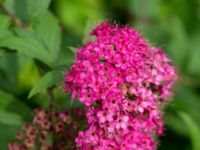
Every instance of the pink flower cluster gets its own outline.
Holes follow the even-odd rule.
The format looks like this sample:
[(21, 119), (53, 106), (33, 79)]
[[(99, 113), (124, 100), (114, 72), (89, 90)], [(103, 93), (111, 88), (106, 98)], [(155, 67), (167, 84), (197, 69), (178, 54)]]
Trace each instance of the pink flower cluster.
[[(33, 123), (28, 123), (24, 124), (22, 130), (18, 131), (16, 135), (16, 140), (13, 141), (8, 144), (8, 150), (59, 150), (74, 149), (74, 136), (77, 132), (79, 130), (82, 119), (83, 120), (84, 116), (83, 109), (81, 108), (76, 108), (72, 109), (72, 113), (67, 110), (66, 110), (59, 112), (52, 112), (48, 110), (38, 108), (38, 109), (35, 110), (35, 114), (33, 119)], [(76, 118), (72, 120), (72, 115), (76, 115)]]
[(66, 91), (72, 92), (72, 96), (73, 100), (78, 95), (79, 100), (85, 104), (87, 108), (87, 121), (88, 127), (86, 131), (79, 132), (76, 141), (77, 147), (84, 150), (137, 150), (154, 150), (157, 146), (157, 142), (154, 137), (163, 133), (162, 107), (171, 94), (170, 90), (177, 77), (176, 76), (174, 67), (171, 66), (167, 63), (170, 61), (160, 49), (150, 46), (134, 29), (127, 27), (122, 27), (116, 24), (111, 24), (108, 22), (103, 22), (94, 29), (89, 35), (97, 37), (93, 42), (89, 42), (83, 47), (78, 49), (75, 62), (71, 69), (65, 76), (66, 83), (65, 85)]

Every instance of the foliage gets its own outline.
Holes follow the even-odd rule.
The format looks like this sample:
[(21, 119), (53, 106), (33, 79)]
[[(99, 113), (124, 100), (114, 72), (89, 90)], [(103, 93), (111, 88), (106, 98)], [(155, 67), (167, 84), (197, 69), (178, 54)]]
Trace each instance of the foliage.
[(88, 0), (77, 1), (63, 0), (58, 1), (44, 0), (23, 0), (19, 1), (11, 0), (0, 0), (0, 129), (1, 133), (0, 142), (0, 149), (6, 149), (7, 143), (14, 139), (14, 135), (24, 122), (31, 121), (33, 108), (42, 107), (47, 107), (51, 101), (48, 95), (54, 95), (53, 99), (56, 105), (69, 108), (78, 106), (81, 103), (77, 102), (71, 106), (69, 96), (64, 94), (61, 89), (64, 77), (64, 73), (70, 67), (74, 60), (74, 53), (77, 47), (88, 39), (85, 33), (91, 30), (100, 20), (109, 18), (114, 21), (124, 24), (128, 24), (138, 29), (150, 42), (166, 51), (171, 59), (173, 64), (177, 66), (177, 70), (179, 74), (179, 80), (174, 90), (175, 96), (172, 102), (165, 106), (166, 134), (161, 139), (160, 150), (164, 150), (168, 149), (172, 150), (180, 149), (185, 150), (192, 149), (197, 150), (199, 147), (200, 113), (199, 115), (200, 105), (200, 50), (199, 52), (200, 45), (199, 41), (200, 37), (200, 1), (196, 0), (186, 1), (188, 0), (162, 0), (153, 0), (149, 1), (141, 0), (128, 0), (122, 1), (118, 0), (114, 1), (98, 0), (94, 1)]

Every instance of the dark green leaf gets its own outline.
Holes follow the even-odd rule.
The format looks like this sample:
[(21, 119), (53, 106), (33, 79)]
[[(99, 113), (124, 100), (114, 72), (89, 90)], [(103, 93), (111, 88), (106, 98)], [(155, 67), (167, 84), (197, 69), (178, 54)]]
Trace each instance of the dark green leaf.
[(2, 74), (0, 76), (0, 80), (3, 80), (0, 83), (0, 87), (3, 87), (1, 88), (8, 90), (6, 91), (11, 91), (15, 90), (12, 88), (16, 86), (17, 77), (18, 65), (17, 57), (16, 53), (10, 52), (4, 51), (6, 52), (2, 51), (4, 52), (1, 57), (3, 57), (0, 60), (0, 69), (2, 69)]
[(193, 91), (192, 89), (182, 85), (183, 86), (178, 85), (180, 86), (176, 86), (175, 91), (174, 99), (169, 105), (167, 108), (169, 109), (166, 113), (166, 119), (170, 121), (166, 121), (167, 124), (176, 132), (182, 135), (187, 136), (189, 135), (188, 131), (186, 131), (184, 126), (182, 126), (182, 121), (178, 115), (177, 116), (177, 112), (182, 111), (186, 112), (188, 114), (195, 120), (198, 125), (200, 125), (199, 118), (199, 114), (197, 113), (200, 109), (200, 103), (199, 99), (198, 94)]
[(7, 144), (13, 140), (15, 139), (16, 132), (20, 130), (21, 126), (22, 125), (12, 125), (4, 124), (0, 123), (0, 127), (1, 135), (2, 135), (4, 136), (0, 136), (0, 149), (3, 150), (7, 150)]
[(4, 110), (17, 114), (21, 116), (25, 119), (28, 120), (32, 111), (28, 106), (21, 101), (16, 98), (11, 94), (3, 91), (1, 89), (0, 91), (0, 110)]

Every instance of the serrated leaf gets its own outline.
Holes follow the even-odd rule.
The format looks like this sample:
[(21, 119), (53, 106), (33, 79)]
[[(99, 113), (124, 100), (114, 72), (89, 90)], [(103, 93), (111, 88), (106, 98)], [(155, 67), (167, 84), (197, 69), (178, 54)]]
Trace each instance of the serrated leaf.
[(16, 28), (13, 28), (14, 33), (19, 37), (24, 38), (31, 38), (35, 40), (36, 40), (36, 41), (41, 43), (38, 36), (37, 37), (37, 33), (36, 35), (33, 31), (26, 30), (18, 27), (14, 27)]
[(43, 14), (48, 8), (50, 4), (51, 0), (28, 0), (27, 2), (28, 8), (28, 12), (30, 17), (33, 18), (34, 18)]
[(24, 23), (28, 21), (27, 5), (27, 0), (20, 0), (20, 2), (15, 0), (4, 0), (3, 4), (5, 9), (10, 13), (20, 20), (22, 20), (23, 23), (24, 21)]
[(36, 33), (40, 36), (43, 41), (44, 44), (47, 49), (49, 49), (50, 53), (51, 61), (55, 64), (56, 64), (60, 50), (61, 38), (61, 33), (58, 21), (57, 19), (51, 12), (47, 11), (40, 17), (39, 18), (35, 23), (35, 27)]
[(0, 110), (0, 123), (2, 123), (10, 125), (22, 125), (23, 123), (23, 122), (22, 118), (18, 115), (14, 113), (3, 111), (5, 110)]
[(188, 131), (189, 129), (190, 137), (192, 142), (193, 150), (200, 150), (200, 141), (199, 143), (200, 135), (200, 130), (196, 124), (189, 115), (183, 112), (180, 112), (179, 114), (182, 119), (187, 127)]
[(21, 116), (27, 120), (28, 120), (32, 111), (26, 104), (16, 98), (11, 94), (3, 91), (1, 89), (0, 92), (0, 110), (4, 110), (17, 114)]
[(32, 89), (29, 94), (29, 98), (30, 98), (36, 94), (52, 86), (62, 82), (64, 78), (62, 73), (60, 69), (56, 69), (56, 70), (51, 71), (47, 73), (37, 82), (36, 83)]
[(29, 38), (13, 37), (6, 37), (8, 38), (4, 38), (0, 39), (0, 47), (6, 47), (12, 50), (16, 50), (21, 53), (26, 54), (26, 55), (39, 60), (50, 66), (51, 64), (48, 52), (43, 46), (34, 39), (33, 38)]

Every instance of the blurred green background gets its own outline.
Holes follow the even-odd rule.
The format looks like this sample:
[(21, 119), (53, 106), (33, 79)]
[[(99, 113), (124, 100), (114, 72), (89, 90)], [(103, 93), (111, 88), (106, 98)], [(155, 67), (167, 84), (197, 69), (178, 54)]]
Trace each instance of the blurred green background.
[[(9, 50), (14, 48), (10, 46), (1, 45), (1, 40), (10, 35), (17, 34), (22, 35), (22, 31), (17, 31), (19, 30), (11, 15), (15, 16), (21, 23), (27, 25), (30, 32), (34, 31), (35, 33), (27, 36), (35, 36), (36, 31), (40, 33), (57, 35), (59, 32), (51, 30), (50, 26), (55, 22), (55, 26), (59, 23), (62, 33), (56, 38), (60, 38), (60, 57), (58, 57), (60, 64), (65, 64), (72, 65), (74, 57), (73, 47), (80, 47), (88, 37), (87, 34), (91, 29), (95, 25), (101, 21), (109, 19), (115, 22), (131, 26), (135, 28), (153, 45), (159, 47), (165, 51), (172, 60), (172, 64), (176, 66), (179, 76), (179, 80), (174, 88), (175, 95), (173, 99), (165, 108), (165, 120), (166, 124), (165, 133), (161, 138), (159, 150), (200, 150), (200, 0), (52, 0), (0, 0), (1, 7), (0, 12), (0, 150), (6, 149), (6, 144), (15, 138), (15, 133), (25, 121), (31, 121), (32, 109), (39, 107), (47, 107), (48, 103), (46, 94), (44, 90), (39, 90), (40, 93), (28, 99), (29, 93), (40, 78), (44, 75), (41, 71), (41, 68), (47, 72), (56, 67), (47, 67), (36, 60), (22, 53)], [(69, 96), (64, 94), (62, 87), (58, 85), (54, 92), (57, 103), (63, 107), (70, 107)], [(51, 12), (50, 19), (42, 18), (48, 8)], [(62, 83), (63, 79), (51, 84)], [(37, 21), (40, 24), (37, 30)], [(27, 34), (23, 33), (24, 38)], [(40, 28), (44, 22), (43, 28)]]

